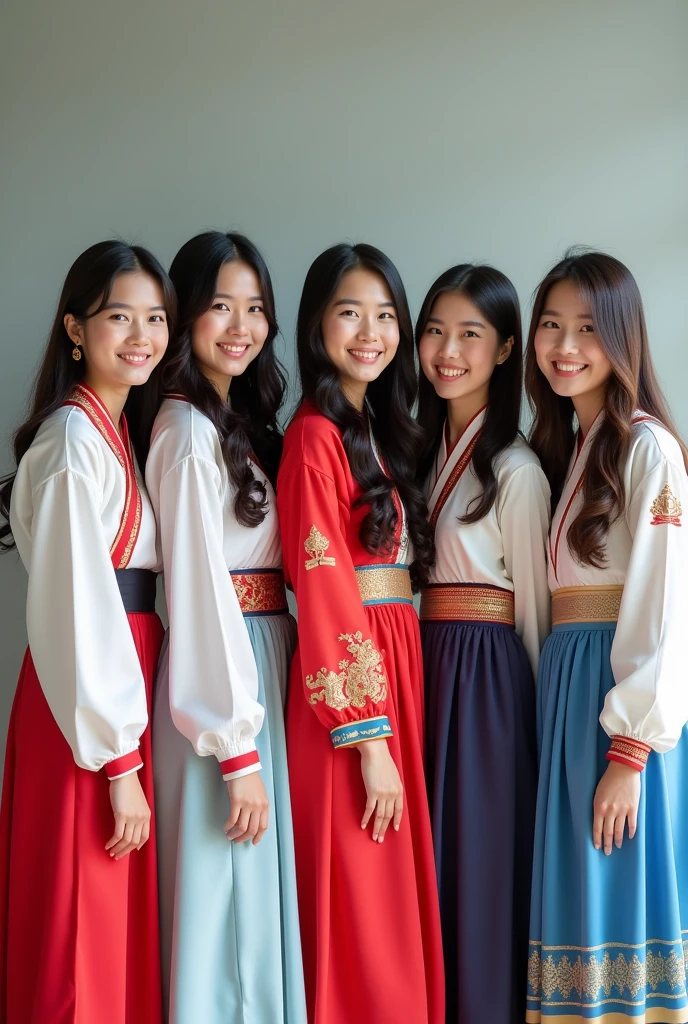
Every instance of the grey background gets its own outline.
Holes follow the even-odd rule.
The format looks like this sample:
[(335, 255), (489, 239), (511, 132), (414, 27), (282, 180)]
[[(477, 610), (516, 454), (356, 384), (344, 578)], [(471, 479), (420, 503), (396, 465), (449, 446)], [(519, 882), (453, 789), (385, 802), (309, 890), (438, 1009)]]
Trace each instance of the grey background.
[[(688, 316), (688, 2), (684, 0), (520, 0), (250, 0), (118, 0), (28, 0), (10, 5), (6, 0), (0, 24), (0, 309), (2, 313), (2, 368), (0, 374), (0, 469), (10, 468), (6, 439), (22, 415), (28, 387), (68, 266), (83, 248), (113, 233), (149, 246), (167, 263), (187, 237), (206, 227), (240, 228), (262, 246), (274, 274), (287, 366), (291, 365), (294, 314), (304, 273), (319, 250), (343, 238), (371, 241), (389, 253), (403, 273), (414, 312), (436, 273), (466, 259), (489, 260), (512, 277), (526, 308), (539, 278), (568, 244), (579, 242), (606, 248), (633, 268), (644, 294), (656, 363), (680, 427), (688, 434), (686, 323)], [(0, 558), (0, 734), (2, 738), (25, 643), (25, 574), (15, 555)]]

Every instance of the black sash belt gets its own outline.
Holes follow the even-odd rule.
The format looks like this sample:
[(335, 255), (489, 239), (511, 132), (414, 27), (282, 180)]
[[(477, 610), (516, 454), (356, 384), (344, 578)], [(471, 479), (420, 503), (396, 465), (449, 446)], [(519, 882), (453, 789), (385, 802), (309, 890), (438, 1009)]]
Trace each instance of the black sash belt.
[(157, 575), (154, 571), (140, 568), (120, 569), (114, 570), (125, 610), (127, 614), (155, 612), (156, 590), (156, 581)]

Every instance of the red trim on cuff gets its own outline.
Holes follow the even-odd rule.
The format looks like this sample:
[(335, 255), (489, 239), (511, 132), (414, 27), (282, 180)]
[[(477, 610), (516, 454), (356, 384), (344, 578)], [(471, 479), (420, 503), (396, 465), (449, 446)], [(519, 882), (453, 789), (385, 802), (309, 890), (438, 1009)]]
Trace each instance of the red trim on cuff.
[(220, 768), (223, 776), (230, 773), (235, 772), (255, 764), (259, 763), (260, 759), (257, 749), (251, 752), (233, 757), (220, 762)]
[(127, 754), (119, 757), (107, 763), (104, 767), (108, 778), (112, 779), (116, 777), (140, 768), (143, 764), (140, 751), (137, 749)]
[(608, 760), (628, 765), (641, 772), (645, 767), (652, 748), (643, 742), (629, 737), (615, 736), (612, 740), (611, 746), (606, 756)]

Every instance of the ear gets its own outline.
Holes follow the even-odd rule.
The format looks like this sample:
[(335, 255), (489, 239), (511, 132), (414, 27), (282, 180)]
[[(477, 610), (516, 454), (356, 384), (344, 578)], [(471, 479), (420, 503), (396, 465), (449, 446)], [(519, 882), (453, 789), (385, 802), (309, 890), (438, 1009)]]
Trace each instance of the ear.
[(83, 345), (83, 325), (75, 318), (73, 314), (66, 314), (63, 321), (66, 332), (70, 340), (76, 345)]
[(497, 361), (497, 365), (501, 365), (508, 359), (511, 354), (514, 342), (514, 337), (510, 336), (503, 344)]

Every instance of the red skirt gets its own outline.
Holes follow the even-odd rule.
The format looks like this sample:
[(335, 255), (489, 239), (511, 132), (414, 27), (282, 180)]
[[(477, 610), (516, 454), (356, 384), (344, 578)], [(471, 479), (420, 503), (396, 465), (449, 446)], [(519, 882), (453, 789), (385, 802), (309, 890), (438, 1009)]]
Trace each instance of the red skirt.
[[(115, 829), (106, 774), (76, 767), (70, 748), (52, 716), (27, 649), (10, 718), (0, 816), (0, 1020), (5, 1024), (159, 1024), (162, 1020), (155, 832), (153, 819), (150, 838), (143, 849), (115, 862), (103, 848)], [(150, 710), (154, 677), (163, 633), (162, 623), (154, 613), (135, 613), (128, 616), (143, 671)], [(154, 808), (150, 731), (148, 727), (140, 740), (144, 765), (138, 774), (150, 807)]]
[(305, 698), (298, 649), (294, 660), (287, 712), (287, 738), (296, 852), (298, 890), (309, 1021), (313, 1024), (351, 1024), (357, 1020), (382, 1024), (444, 1024), (444, 977), (437, 887), (423, 761), (423, 708), (422, 663), (417, 615), (410, 605), (392, 604), (365, 607), (374, 645), (384, 653), (388, 689), (387, 712), (394, 734), (387, 740), (404, 785), (404, 813), (398, 834), (390, 825), (383, 844), (372, 842), (372, 825), (364, 832), (360, 826), (367, 800), (357, 747), (334, 750), (328, 733)]

